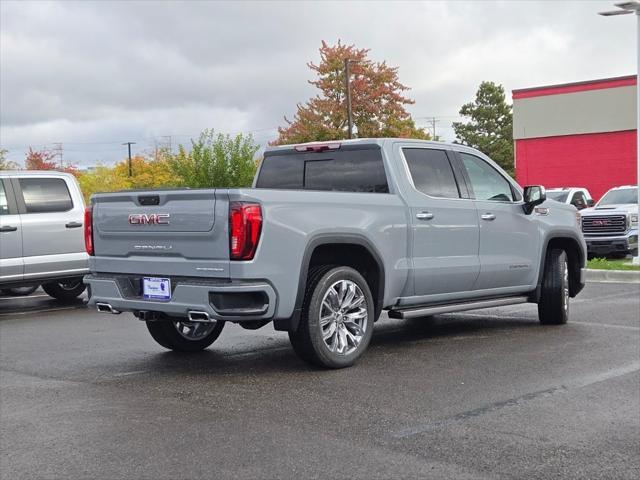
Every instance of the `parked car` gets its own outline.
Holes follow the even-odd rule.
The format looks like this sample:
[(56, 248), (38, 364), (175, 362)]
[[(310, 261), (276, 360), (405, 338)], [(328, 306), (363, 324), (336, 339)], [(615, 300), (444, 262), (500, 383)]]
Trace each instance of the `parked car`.
[(85, 250), (83, 237), (84, 201), (75, 177), (71, 174), (47, 171), (0, 171), (0, 290), (41, 285), (46, 293), (60, 300), (66, 301), (74, 299), (83, 293), (86, 287), (81, 280), (88, 271), (88, 256)]
[(589, 256), (603, 256), (610, 255), (625, 256), (629, 254), (638, 255), (638, 186), (632, 185), (612, 188), (603, 196), (595, 206), (581, 211), (581, 221), (582, 229), (587, 245)]
[(358, 139), (349, 141), (268, 147), (252, 188), (228, 188), (193, 190), (128, 191), (93, 195), (85, 224), (91, 274), (84, 278), (89, 287), (88, 305), (107, 313), (131, 312), (145, 322), (152, 337), (165, 348), (187, 352), (205, 349), (217, 339), (227, 320), (253, 330), (273, 321), (277, 330), (287, 330), (294, 350), (306, 361), (335, 369), (353, 364), (370, 343), (373, 325), (384, 309), (395, 319), (530, 302), (537, 304), (541, 324), (565, 324), (569, 314), (569, 298), (578, 294), (584, 286), (585, 246), (574, 207), (546, 201), (543, 186), (520, 187), (496, 164), (477, 150), (460, 145), (404, 139)]
[(579, 210), (594, 206), (595, 203), (587, 189), (582, 187), (564, 187), (560, 188), (546, 189), (547, 198), (563, 203), (574, 205)]

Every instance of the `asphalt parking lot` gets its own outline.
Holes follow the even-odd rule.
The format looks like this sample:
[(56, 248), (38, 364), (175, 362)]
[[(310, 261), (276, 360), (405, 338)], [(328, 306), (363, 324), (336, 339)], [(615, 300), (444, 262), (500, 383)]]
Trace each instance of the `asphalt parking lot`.
[(565, 326), (545, 327), (538, 325), (535, 306), (527, 305), (447, 315), (419, 321), (394, 321), (384, 318), (378, 322), (370, 350), (354, 368), (336, 371), (313, 370), (294, 355), (286, 335), (269, 327), (253, 332), (228, 324), (220, 339), (207, 351), (187, 356), (164, 351), (151, 339), (144, 324), (125, 314), (115, 316), (86, 311), (81, 303), (62, 306), (42, 295), (24, 299), (0, 298), (0, 452), (1, 479), (36, 478), (85, 479), (144, 478), (154, 479), (209, 478), (574, 478), (640, 478), (640, 284), (591, 283), (571, 305), (573, 322)]

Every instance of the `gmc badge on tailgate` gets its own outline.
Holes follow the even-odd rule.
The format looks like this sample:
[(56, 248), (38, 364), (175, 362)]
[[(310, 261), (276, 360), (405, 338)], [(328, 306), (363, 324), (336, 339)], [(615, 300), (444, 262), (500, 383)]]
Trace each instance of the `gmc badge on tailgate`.
[(170, 224), (170, 214), (160, 213), (162, 214), (129, 214), (128, 219), (129, 224), (134, 225), (166, 225)]

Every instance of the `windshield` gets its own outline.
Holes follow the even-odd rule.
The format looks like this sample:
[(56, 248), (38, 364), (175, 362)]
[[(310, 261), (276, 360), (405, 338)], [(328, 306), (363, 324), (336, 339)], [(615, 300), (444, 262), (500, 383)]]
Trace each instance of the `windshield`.
[(597, 206), (609, 205), (618, 204), (632, 204), (637, 203), (638, 199), (638, 188), (627, 188), (623, 189), (612, 190), (606, 193), (598, 203)]
[(547, 198), (558, 201), (559, 202), (565, 202), (567, 199), (569, 191), (547, 191), (546, 194)]

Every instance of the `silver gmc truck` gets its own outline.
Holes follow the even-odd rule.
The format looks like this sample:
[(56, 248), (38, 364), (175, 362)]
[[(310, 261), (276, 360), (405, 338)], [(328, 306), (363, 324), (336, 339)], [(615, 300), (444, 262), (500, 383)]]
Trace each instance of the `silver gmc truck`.
[(575, 207), (546, 199), (544, 187), (530, 186), (522, 190), (507, 174), (481, 152), (460, 145), (402, 139), (361, 139), (345, 141), (305, 144), (267, 148), (252, 188), (186, 190), (130, 191), (93, 195), (84, 226), (91, 273), (85, 279), (89, 293), (88, 304), (105, 313), (131, 312), (145, 322), (153, 338), (165, 348), (188, 352), (204, 349), (217, 339), (226, 321), (252, 330), (273, 322), (276, 330), (287, 330), (294, 349), (305, 361), (335, 369), (353, 364), (369, 346), (374, 323), (385, 309), (392, 318), (409, 318), (528, 302), (537, 303), (541, 324), (565, 324), (569, 315), (569, 300), (583, 289), (586, 249)]

